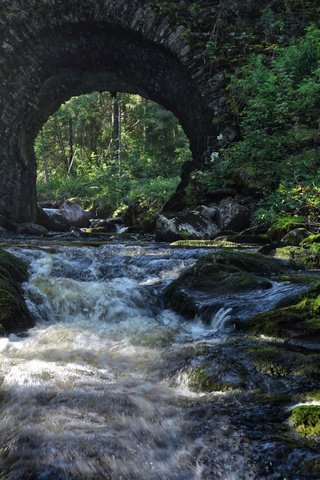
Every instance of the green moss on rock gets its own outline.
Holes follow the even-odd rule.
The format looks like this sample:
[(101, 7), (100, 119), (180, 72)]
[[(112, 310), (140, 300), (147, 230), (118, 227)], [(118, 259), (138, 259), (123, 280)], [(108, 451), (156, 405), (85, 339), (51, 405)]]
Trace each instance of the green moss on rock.
[(317, 381), (320, 376), (320, 354), (305, 354), (301, 352), (295, 352), (287, 350), (283, 347), (265, 346), (267, 347), (256, 347), (248, 349), (248, 354), (257, 370), (261, 373), (278, 377), (286, 377), (290, 375), (301, 377), (305, 377), (312, 381), (313, 380)]
[(270, 239), (275, 240), (280, 240), (290, 231), (300, 227), (304, 225), (305, 219), (304, 217), (298, 217), (289, 216), (285, 217), (281, 217), (277, 219), (267, 231), (267, 235)]
[(247, 327), (254, 333), (266, 334), (270, 336), (291, 337), (307, 337), (311, 336), (315, 338), (320, 335), (320, 282), (316, 282), (303, 296), (299, 298), (291, 305), (268, 312), (256, 315), (247, 323)]
[(229, 387), (223, 384), (216, 380), (208, 370), (204, 367), (197, 367), (189, 374), (188, 385), (190, 389), (199, 392), (206, 392), (225, 391), (229, 389)]
[(212, 296), (223, 293), (232, 293), (249, 291), (253, 290), (270, 288), (272, 285), (269, 279), (264, 277), (271, 277), (275, 274), (281, 274), (288, 271), (288, 263), (251, 252), (241, 252), (233, 250), (221, 251), (205, 256), (198, 261), (195, 266), (185, 272), (168, 286), (165, 291), (165, 297), (171, 307), (180, 313), (191, 317), (197, 314), (197, 305), (193, 297), (192, 292)]
[(28, 276), (28, 269), (26, 265), (23, 261), (11, 254), (5, 251), (0, 249), (0, 278), (4, 278), (9, 279), (16, 282), (22, 282), (27, 280)]
[(320, 234), (314, 234), (316, 235), (311, 235), (306, 238), (302, 241), (302, 244), (308, 245), (313, 244), (320, 244)]
[(290, 415), (289, 421), (292, 427), (301, 435), (308, 438), (315, 439), (320, 439), (320, 405), (302, 405), (304, 406), (299, 406), (293, 409)]
[(277, 248), (275, 252), (275, 257), (282, 259), (290, 260), (296, 263), (299, 267), (320, 268), (320, 243), (311, 243), (309, 244), (303, 243), (299, 246), (289, 246), (285, 247)]
[(29, 313), (19, 284), (28, 279), (28, 269), (24, 262), (7, 252), (0, 250), (0, 322), (1, 326), (0, 333), (20, 332), (34, 325)]

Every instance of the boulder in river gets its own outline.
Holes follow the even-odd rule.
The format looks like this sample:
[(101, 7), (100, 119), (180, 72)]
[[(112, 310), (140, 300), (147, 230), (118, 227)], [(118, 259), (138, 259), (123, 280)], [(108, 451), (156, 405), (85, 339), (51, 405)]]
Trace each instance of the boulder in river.
[(209, 218), (213, 221), (217, 221), (219, 218), (219, 209), (216, 207), (209, 207), (204, 205), (200, 205), (194, 210)]
[(297, 246), (305, 239), (311, 235), (311, 232), (304, 228), (297, 228), (290, 231), (282, 238), (281, 243), (285, 246)]
[(229, 197), (222, 200), (219, 205), (220, 221), (220, 226), (222, 230), (231, 230), (237, 232), (241, 231), (248, 227), (250, 223), (251, 211), (248, 207), (241, 204), (234, 198)]
[(89, 229), (91, 234), (92, 233), (115, 233), (117, 232), (117, 228), (116, 223), (114, 223), (109, 220), (99, 219), (94, 219), (96, 220), (91, 220), (91, 223), (93, 228)]
[(48, 231), (44, 226), (36, 224), (30, 223), (25, 223), (21, 224), (18, 224), (17, 227), (16, 233), (20, 234), (37, 235), (44, 235), (48, 233)]
[(85, 211), (82, 207), (69, 201), (65, 201), (61, 207), (60, 207), (59, 211), (63, 216), (67, 220), (71, 226), (82, 228), (88, 228), (90, 225), (89, 213)]
[(292, 341), (293, 343), (299, 341), (302, 346), (304, 342), (310, 345), (319, 345), (320, 337), (320, 322), (319, 318), (320, 310), (320, 282), (311, 277), (306, 277), (305, 281), (309, 281), (310, 286), (304, 293), (296, 296), (280, 305), (279, 308), (263, 313), (258, 314), (251, 318), (246, 327), (256, 334), (264, 334), (268, 336), (285, 338), (288, 342)]
[(62, 232), (70, 230), (70, 225), (68, 221), (60, 214), (58, 209), (43, 209), (38, 204), (37, 211), (37, 224), (41, 225), (49, 231), (58, 232)]
[(55, 232), (66, 232), (70, 230), (71, 226), (71, 225), (68, 221), (60, 212), (60, 210), (56, 209), (44, 209), (43, 211), (46, 216), (45, 218), (42, 214), (42, 216), (40, 216), (41, 224), (45, 226), (49, 230)]
[(198, 240), (213, 239), (219, 235), (220, 229), (217, 224), (212, 221), (209, 217), (204, 215), (198, 211), (184, 211), (171, 218), (164, 215), (159, 215), (156, 225), (156, 241), (172, 242), (185, 239)]
[(201, 314), (202, 308), (206, 304), (208, 320), (212, 317), (212, 313), (223, 307), (227, 306), (221, 298), (226, 295), (232, 295), (236, 296), (240, 293), (252, 292), (259, 290), (269, 289), (273, 286), (270, 278), (277, 274), (282, 274), (290, 269), (297, 269), (295, 265), (285, 261), (266, 257), (257, 253), (228, 250), (214, 253), (201, 258), (194, 266), (183, 273), (165, 289), (165, 298), (169, 306), (179, 313), (191, 318)]
[(0, 250), (0, 328), (3, 334), (4, 333), (20, 332), (35, 325), (26, 306), (20, 284), (28, 279), (28, 270), (24, 262), (4, 250)]

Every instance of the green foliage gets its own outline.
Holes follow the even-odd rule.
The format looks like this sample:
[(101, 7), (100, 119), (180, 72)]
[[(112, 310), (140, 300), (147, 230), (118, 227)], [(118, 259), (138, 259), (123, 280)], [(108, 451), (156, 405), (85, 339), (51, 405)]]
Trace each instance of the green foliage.
[(320, 189), (314, 180), (310, 181), (305, 181), (295, 185), (290, 184), (286, 182), (281, 183), (277, 191), (268, 195), (259, 202), (255, 215), (254, 222), (257, 223), (270, 224), (274, 223), (276, 228), (281, 227), (281, 224), (287, 221), (292, 224), (292, 228), (295, 228), (295, 224), (313, 222), (317, 222), (320, 214)]
[(311, 177), (320, 176), (320, 155), (315, 144), (319, 134), (320, 84), (320, 29), (309, 26), (304, 37), (287, 47), (279, 47), (275, 58), (271, 59), (264, 55), (255, 55), (249, 64), (242, 68), (232, 77), (229, 89), (231, 107), (240, 120), (242, 139), (224, 151), (224, 156), (230, 163), (229, 176), (251, 191), (266, 194), (277, 188), (283, 179), (293, 184), (299, 181), (302, 174)]
[[(142, 207), (149, 205), (151, 211), (155, 211), (162, 206), (178, 185), (181, 164), (191, 157), (187, 139), (177, 120), (171, 113), (156, 104), (136, 95), (119, 95), (116, 101), (107, 93), (95, 93), (90, 95), (75, 97), (63, 105), (47, 122), (38, 136), (35, 145), (35, 151), (38, 162), (38, 195), (40, 199), (80, 197), (86, 207), (90, 207), (94, 202), (112, 205), (114, 210), (130, 202), (141, 202)], [(121, 127), (115, 125), (115, 108), (119, 108), (119, 119)]]

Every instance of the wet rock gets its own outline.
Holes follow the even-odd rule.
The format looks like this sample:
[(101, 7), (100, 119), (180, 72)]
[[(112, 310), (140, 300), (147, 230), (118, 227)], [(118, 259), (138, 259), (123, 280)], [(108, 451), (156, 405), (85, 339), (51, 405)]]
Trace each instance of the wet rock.
[(81, 232), (78, 231), (73, 229), (74, 230), (64, 233), (57, 233), (51, 234), (51, 238), (55, 239), (56, 240), (67, 240), (65, 241), (72, 240), (76, 240), (82, 238), (82, 236)]
[(44, 213), (49, 217), (49, 224), (48, 222), (49, 227), (48, 229), (54, 232), (66, 232), (70, 230), (71, 226), (67, 219), (61, 214), (59, 210), (55, 209), (43, 209)]
[(206, 216), (197, 211), (185, 211), (172, 218), (163, 215), (159, 215), (156, 226), (156, 241), (174, 242), (178, 240), (189, 239), (198, 240), (212, 239), (218, 236), (220, 232), (220, 230), (218, 226)]
[(282, 239), (281, 242), (284, 246), (297, 246), (305, 239), (311, 235), (311, 232), (310, 232), (304, 228), (296, 228), (287, 233)]
[(63, 216), (67, 220), (71, 226), (82, 228), (88, 228), (90, 225), (89, 214), (80, 206), (69, 201), (65, 201), (61, 207), (60, 207), (59, 211)]
[(37, 224), (38, 224), (44, 227), (49, 231), (55, 232), (68, 231), (70, 227), (70, 225), (67, 221), (62, 215), (58, 213), (60, 210), (42, 209), (39, 205), (37, 208)]
[(269, 240), (267, 236), (262, 234), (251, 234), (239, 233), (241, 234), (228, 236), (226, 238), (227, 241), (232, 242), (238, 244), (251, 244), (264, 245), (268, 244)]
[[(201, 312), (199, 305), (206, 303), (206, 299), (215, 298), (222, 294), (253, 291), (259, 289), (266, 289), (271, 288), (272, 284), (269, 278), (276, 274), (287, 273), (289, 267), (296, 268), (287, 262), (262, 256), (256, 253), (249, 253), (230, 250), (215, 253), (201, 258), (194, 267), (186, 271), (166, 288), (164, 294), (169, 306), (178, 312), (189, 317), (193, 317)], [(201, 299), (200, 303), (196, 300)]]
[(220, 219), (220, 225), (221, 229), (226, 230), (232, 230), (236, 232), (243, 230), (249, 226), (250, 222), (251, 212), (249, 208), (240, 204), (237, 200), (231, 197), (228, 197), (221, 201), (219, 205)]
[(204, 205), (200, 205), (194, 210), (197, 212), (198, 212), (204, 216), (208, 217), (209, 218), (213, 221), (215, 221), (219, 219), (219, 209), (216, 207), (208, 207)]
[(250, 319), (246, 326), (250, 330), (256, 334), (264, 334), (269, 336), (280, 337), (290, 340), (302, 340), (306, 343), (313, 343), (320, 340), (320, 281), (312, 285), (304, 294), (300, 294), (294, 298), (288, 301), (288, 305), (268, 312), (259, 314)]
[(47, 229), (41, 225), (30, 223), (26, 223), (22, 224), (18, 224), (16, 232), (19, 234), (39, 235), (44, 235), (48, 233)]
[(107, 221), (108, 223), (116, 225), (123, 225), (124, 223), (124, 219), (121, 217), (111, 217), (113, 218), (108, 218)]
[(10, 254), (0, 249), (0, 328), (2, 333), (20, 332), (35, 325), (26, 306), (22, 291), (19, 284), (26, 281), (28, 277), (28, 270), (26, 265), (21, 260)]
[(56, 200), (50, 200), (46, 201), (38, 202), (39, 207), (43, 209), (59, 209), (62, 204), (62, 201)]
[(101, 220), (95, 220), (91, 222), (93, 227), (93, 228), (88, 229), (87, 233), (115, 233), (117, 232), (117, 228), (116, 224), (111, 222), (108, 220), (99, 219)]
[(259, 346), (259, 347), (248, 348), (248, 353), (258, 372), (272, 376), (279, 377), (287, 377), (292, 374), (295, 377), (306, 377), (309, 382), (314, 381), (318, 381), (320, 377), (320, 354), (312, 354), (308, 353), (291, 351), (282, 347), (272, 346)]

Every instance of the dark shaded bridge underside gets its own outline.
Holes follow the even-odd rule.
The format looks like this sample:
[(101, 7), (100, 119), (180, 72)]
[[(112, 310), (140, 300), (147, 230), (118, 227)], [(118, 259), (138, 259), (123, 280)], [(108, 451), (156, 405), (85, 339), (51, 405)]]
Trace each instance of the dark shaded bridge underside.
[(172, 25), (169, 19), (159, 20), (150, 8), (140, 5), (138, 1), (122, 2), (103, 1), (99, 2), (80, 1), (64, 3), (67, 8), (62, 8), (63, 3), (44, 0), (40, 3), (30, 1), (26, 5), (30, 4), (30, 10), (17, 10), (14, 25), (11, 14), (0, 32), (1, 47), (0, 52), (0, 213), (16, 221), (34, 221), (36, 217), (36, 162), (33, 148), (35, 137), (45, 121), (61, 104), (72, 96), (97, 91), (120, 91), (139, 94), (160, 104), (171, 111), (177, 116), (189, 139), (194, 162), (200, 165), (208, 151), (208, 139), (212, 134), (211, 127), (212, 111), (208, 105), (206, 84), (195, 66), (190, 48), (181, 37), (181, 27)]

